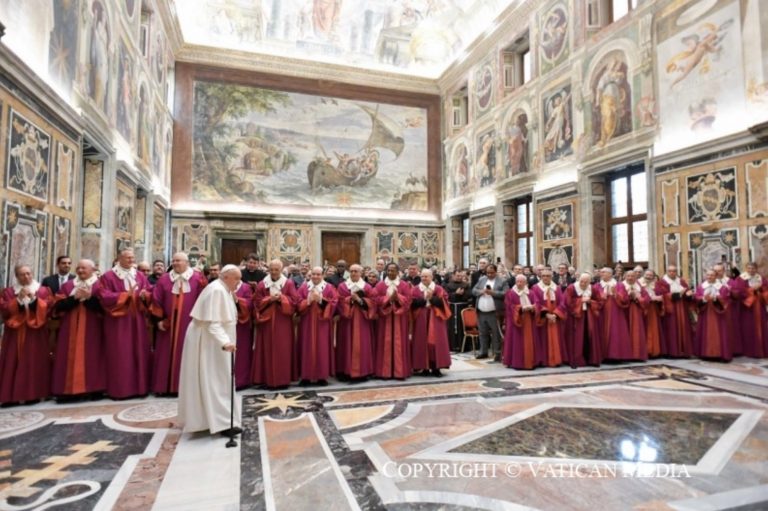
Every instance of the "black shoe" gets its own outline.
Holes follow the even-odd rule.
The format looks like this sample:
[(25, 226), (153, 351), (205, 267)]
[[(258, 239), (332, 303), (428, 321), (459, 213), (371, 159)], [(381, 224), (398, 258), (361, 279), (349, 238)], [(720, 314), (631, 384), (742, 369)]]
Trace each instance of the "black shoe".
[(430, 376), (431, 374), (430, 370), (426, 369), (419, 371), (418, 375), (421, 376)]
[(310, 381), (305, 379), (301, 379), (298, 385), (302, 387), (305, 387), (310, 385)]
[(317, 383), (318, 386), (328, 386), (328, 381), (326, 380), (319, 380)]
[(493, 362), (501, 362), (501, 357), (500, 355), (496, 355), (493, 360), (495, 361)]
[(433, 369), (431, 373), (432, 376), (437, 377), (443, 377), (444, 375), (441, 371), (440, 369)]
[(475, 357), (476, 360), (485, 359), (489, 358), (488, 355), (489, 354), (481, 354)]
[(221, 431), (220, 434), (221, 436), (230, 438), (241, 434), (243, 430), (239, 427), (234, 427)]

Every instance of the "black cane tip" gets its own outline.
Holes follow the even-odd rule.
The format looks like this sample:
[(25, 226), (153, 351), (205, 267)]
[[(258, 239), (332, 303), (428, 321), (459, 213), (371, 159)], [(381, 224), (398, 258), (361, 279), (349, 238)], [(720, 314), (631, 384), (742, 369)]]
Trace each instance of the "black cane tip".
[(238, 445), (237, 441), (233, 438), (230, 438), (228, 442), (226, 444), (226, 448), (230, 448), (238, 446)]

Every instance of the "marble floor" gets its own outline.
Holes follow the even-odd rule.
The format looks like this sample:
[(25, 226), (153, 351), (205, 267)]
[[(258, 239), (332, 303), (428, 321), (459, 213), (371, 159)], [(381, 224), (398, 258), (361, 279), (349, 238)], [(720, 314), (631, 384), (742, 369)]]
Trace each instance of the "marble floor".
[(574, 370), (567, 368), (514, 371), (492, 362), (455, 354), (453, 366), (442, 379), (416, 377), (404, 382), (373, 381), (357, 384), (339, 383), (320, 388), (296, 387), (277, 393), (242, 391), (244, 432), (237, 448), (225, 448), (226, 439), (203, 434), (182, 434), (175, 422), (176, 400), (151, 398), (138, 401), (100, 401), (65, 405), (51, 402), (0, 410), (0, 510), (54, 509), (267, 510), (415, 509), (564, 510), (768, 510), (768, 397), (768, 361), (742, 358), (723, 364), (693, 360), (664, 360)]

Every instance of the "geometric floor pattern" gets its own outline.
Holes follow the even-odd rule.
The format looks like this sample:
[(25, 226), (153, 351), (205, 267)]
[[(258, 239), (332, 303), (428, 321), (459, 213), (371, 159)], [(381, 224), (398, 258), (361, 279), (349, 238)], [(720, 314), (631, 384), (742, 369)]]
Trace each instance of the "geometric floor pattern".
[(176, 400), (155, 398), (124, 402), (101, 401), (64, 405), (49, 403), (0, 410), (0, 509), (286, 509), (290, 510), (391, 509), (587, 509), (687, 510), (692, 509), (768, 509), (768, 362), (742, 358), (727, 364), (682, 359), (574, 370), (565, 368), (515, 372), (493, 363), (457, 356), (443, 379), (417, 377), (404, 382), (372, 381), (355, 385), (340, 383), (321, 388), (292, 388), (276, 394), (251, 389), (241, 393), (244, 431), (238, 448), (226, 449), (222, 438), (203, 434), (181, 434), (175, 422)]

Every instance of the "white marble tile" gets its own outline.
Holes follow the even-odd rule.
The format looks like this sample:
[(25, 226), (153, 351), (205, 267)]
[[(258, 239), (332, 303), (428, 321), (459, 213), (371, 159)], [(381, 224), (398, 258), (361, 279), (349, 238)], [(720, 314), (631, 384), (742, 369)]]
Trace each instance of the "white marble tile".
[(153, 509), (158, 511), (173, 510), (236, 510), (239, 506), (240, 482), (240, 446), (233, 448), (225, 448), (226, 439), (218, 435), (211, 435), (204, 433), (184, 433), (180, 439), (157, 496)]

